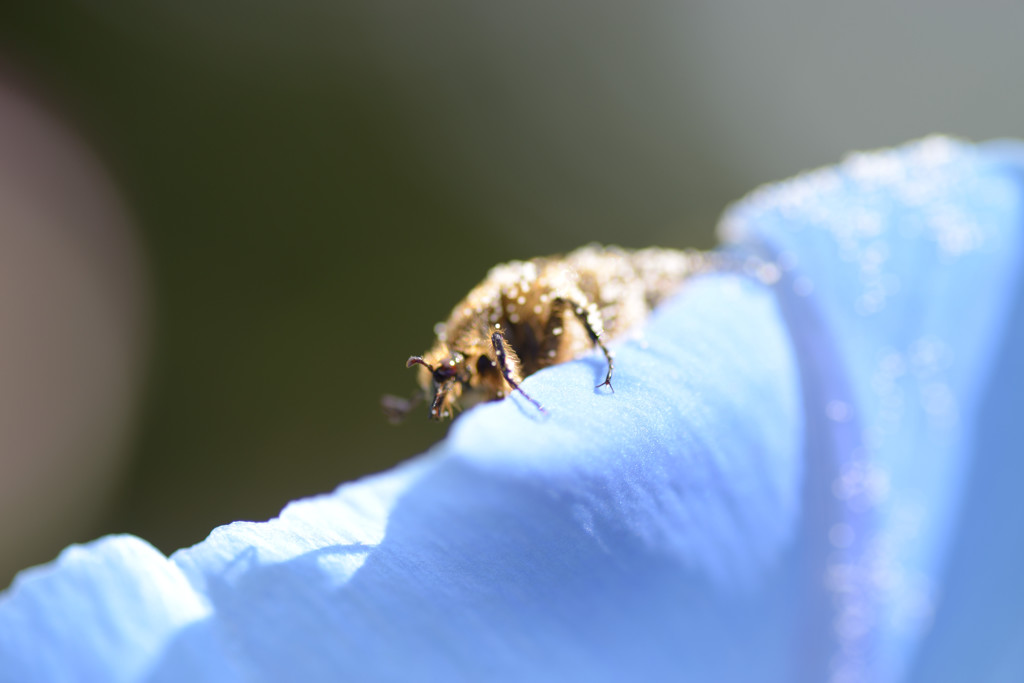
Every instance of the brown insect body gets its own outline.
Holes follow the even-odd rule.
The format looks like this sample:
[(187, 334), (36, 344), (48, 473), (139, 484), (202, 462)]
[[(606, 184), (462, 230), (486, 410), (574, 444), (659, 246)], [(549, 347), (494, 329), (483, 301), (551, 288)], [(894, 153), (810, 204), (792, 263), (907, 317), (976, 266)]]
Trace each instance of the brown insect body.
[(604, 384), (610, 387), (614, 361), (604, 342), (642, 322), (654, 306), (677, 289), (686, 278), (705, 268), (705, 253), (654, 248), (633, 251), (591, 244), (561, 257), (545, 257), (499, 265), (454, 308), (447, 321), (435, 326), (436, 342), (424, 355), (410, 358), (407, 366), (418, 365), (418, 379), (422, 392), (411, 402), (385, 396), (384, 408), (392, 419), (401, 418), (418, 398), (430, 400), (430, 417), (440, 420), (480, 402), (499, 399), (516, 390), (543, 412), (541, 405), (518, 387), (524, 378), (544, 368), (574, 359), (596, 345), (604, 354), (609, 365)]

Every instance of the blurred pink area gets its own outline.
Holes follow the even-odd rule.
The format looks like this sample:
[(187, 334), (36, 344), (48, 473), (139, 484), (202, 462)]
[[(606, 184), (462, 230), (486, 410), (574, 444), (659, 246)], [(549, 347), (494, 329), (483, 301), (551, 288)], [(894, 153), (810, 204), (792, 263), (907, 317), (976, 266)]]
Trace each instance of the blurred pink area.
[(145, 339), (147, 295), (140, 251), (121, 201), (97, 160), (44, 108), (0, 77), (0, 574), (51, 558), (64, 545), (96, 535), (93, 526), (121, 470), (137, 398)]

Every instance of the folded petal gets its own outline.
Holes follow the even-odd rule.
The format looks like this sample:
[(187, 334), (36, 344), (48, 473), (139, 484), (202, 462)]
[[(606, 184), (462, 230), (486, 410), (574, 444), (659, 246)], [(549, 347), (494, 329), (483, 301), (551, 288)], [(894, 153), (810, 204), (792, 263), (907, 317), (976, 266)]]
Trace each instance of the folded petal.
[[(926, 682), (975, 680), (998, 681), (1024, 680), (1024, 546), (1024, 508), (1021, 504), (1021, 488), (1024, 478), (1022, 399), (1024, 380), (1024, 281), (1019, 276), (1012, 291), (1012, 310), (977, 415), (977, 420), (969, 436), (972, 456), (971, 468), (962, 481), (966, 490), (947, 564), (942, 577), (942, 598), (933, 625), (914, 668), (911, 680)], [(1024, 147), (1020, 143), (1004, 142), (988, 144), (982, 149), (1024, 188)], [(1018, 219), (1016, 233), (1024, 232), (1024, 219)]]
[(729, 211), (722, 228), (729, 240), (764, 247), (788, 270), (780, 299), (793, 329), (803, 372), (809, 429), (807, 457), (821, 481), (813, 504), (831, 548), (823, 549), (823, 578), (830, 594), (832, 669), (837, 680), (896, 680), (903, 674), (934, 614), (967, 477), (979, 449), (974, 441), (981, 404), (1014, 301), (1020, 269), (1024, 196), (1019, 168), (1002, 155), (942, 138), (930, 138), (900, 149), (852, 156), (844, 163), (756, 193)]

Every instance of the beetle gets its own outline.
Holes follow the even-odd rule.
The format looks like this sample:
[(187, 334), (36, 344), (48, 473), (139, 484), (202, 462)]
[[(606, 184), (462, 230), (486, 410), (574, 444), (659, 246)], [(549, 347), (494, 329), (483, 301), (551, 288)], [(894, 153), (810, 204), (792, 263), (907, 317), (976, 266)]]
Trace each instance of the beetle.
[(658, 303), (677, 290), (688, 277), (719, 267), (722, 258), (712, 252), (658, 248), (634, 250), (591, 244), (564, 255), (509, 262), (492, 268), (485, 279), (454, 307), (447, 320), (435, 326), (436, 343), (423, 354), (409, 357), (406, 366), (417, 369), (419, 389), (410, 400), (385, 395), (381, 403), (388, 418), (397, 423), (420, 401), (429, 401), (429, 417), (435, 420), (445, 419), (480, 402), (498, 400), (515, 391), (543, 413), (546, 409), (520, 387), (524, 378), (547, 367), (568, 361), (595, 347), (604, 355), (607, 366), (605, 379), (598, 386), (613, 390), (614, 357), (606, 341), (641, 323)]

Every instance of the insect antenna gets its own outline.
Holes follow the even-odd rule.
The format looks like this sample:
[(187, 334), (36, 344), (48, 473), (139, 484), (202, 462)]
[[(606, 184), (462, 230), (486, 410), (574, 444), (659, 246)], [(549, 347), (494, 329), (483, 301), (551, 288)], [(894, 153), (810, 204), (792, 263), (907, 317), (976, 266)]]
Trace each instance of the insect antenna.
[(407, 360), (406, 367), (410, 368), (417, 364), (425, 367), (433, 373), (435, 369), (429, 364), (420, 356), (412, 356)]

